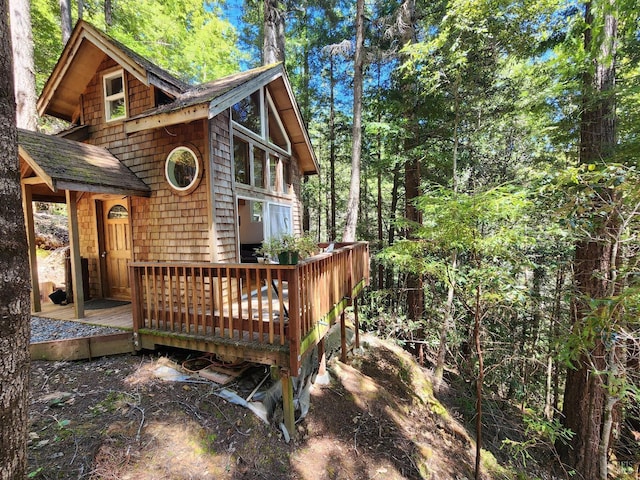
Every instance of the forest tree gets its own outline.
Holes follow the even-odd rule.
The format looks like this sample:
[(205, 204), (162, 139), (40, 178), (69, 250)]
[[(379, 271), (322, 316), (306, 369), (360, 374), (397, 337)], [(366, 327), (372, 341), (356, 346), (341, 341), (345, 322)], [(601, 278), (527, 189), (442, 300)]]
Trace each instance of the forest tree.
[(0, 291), (0, 350), (2, 354), (0, 358), (0, 418), (0, 480), (21, 480), (25, 478), (27, 465), (26, 453), (28, 424), (28, 399), (30, 312), (30, 286), (25, 229), (21, 203), (14, 93), (12, 55), (8, 24), (9, 8), (7, 0), (0, 0), (0, 40), (0, 132), (0, 203), (0, 238), (2, 246), (0, 250), (0, 269), (3, 273)]

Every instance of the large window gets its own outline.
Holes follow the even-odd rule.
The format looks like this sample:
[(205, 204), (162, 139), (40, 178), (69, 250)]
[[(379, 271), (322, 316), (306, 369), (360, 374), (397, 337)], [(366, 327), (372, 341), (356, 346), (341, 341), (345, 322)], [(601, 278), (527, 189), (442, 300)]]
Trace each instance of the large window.
[(232, 106), (232, 117), (233, 121), (258, 135), (262, 136), (262, 110), (261, 91), (260, 89)]
[(236, 136), (233, 137), (234, 144), (234, 159), (235, 181), (242, 184), (250, 184), (250, 168), (249, 145), (248, 143)]
[(270, 143), (276, 145), (289, 154), (291, 150), (290, 141), (275, 107), (269, 95), (268, 98), (268, 139)]
[(234, 133), (233, 140), (235, 179), (236, 183), (249, 186), (279, 194), (288, 194), (291, 181), (290, 166), (291, 143), (274, 103), (268, 91), (261, 89), (254, 92), (232, 106), (231, 111), (232, 124)]
[(265, 188), (265, 171), (264, 167), (265, 159), (265, 151), (254, 145), (253, 152), (253, 159), (252, 163), (253, 167), (253, 180), (252, 184), (257, 187), (261, 188)]
[(124, 72), (120, 69), (119, 71), (103, 76), (104, 91), (105, 109), (106, 121), (111, 121), (121, 119), (127, 117), (125, 84), (124, 79)]

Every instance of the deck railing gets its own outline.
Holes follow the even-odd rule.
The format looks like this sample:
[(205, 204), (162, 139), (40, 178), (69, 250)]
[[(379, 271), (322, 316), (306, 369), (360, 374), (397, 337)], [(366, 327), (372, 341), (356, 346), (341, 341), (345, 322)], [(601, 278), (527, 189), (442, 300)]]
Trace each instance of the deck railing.
[(333, 251), (318, 254), (294, 266), (244, 263), (240, 264), (138, 262), (130, 263), (134, 332), (144, 331), (164, 335), (190, 335), (209, 340), (226, 339), (264, 345), (288, 348), (292, 372), (297, 372), (303, 355), (325, 334), (328, 328), (369, 281), (369, 260), (368, 243), (335, 244)]

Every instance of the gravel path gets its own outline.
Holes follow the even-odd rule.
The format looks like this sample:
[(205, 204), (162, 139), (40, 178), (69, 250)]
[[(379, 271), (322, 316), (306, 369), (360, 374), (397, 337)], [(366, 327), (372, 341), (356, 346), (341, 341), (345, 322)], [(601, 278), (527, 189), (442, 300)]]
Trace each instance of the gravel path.
[(31, 322), (31, 343), (91, 336), (117, 333), (121, 333), (124, 331), (116, 328), (89, 325), (78, 322), (54, 320), (46, 319), (38, 317), (32, 317)]

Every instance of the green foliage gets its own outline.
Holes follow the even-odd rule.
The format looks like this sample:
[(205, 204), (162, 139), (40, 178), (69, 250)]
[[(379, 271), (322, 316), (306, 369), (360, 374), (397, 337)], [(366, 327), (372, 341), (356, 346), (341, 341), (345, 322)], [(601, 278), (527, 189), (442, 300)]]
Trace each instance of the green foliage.
[(289, 252), (296, 252), (303, 258), (310, 256), (317, 252), (318, 248), (316, 241), (310, 234), (306, 233), (300, 236), (289, 234), (285, 234), (264, 240), (261, 247), (255, 250), (257, 253), (266, 257), (276, 258), (280, 253)]
[[(168, 0), (125, 0), (112, 3), (113, 24), (105, 24), (103, 3), (99, 0), (84, 1), (84, 19), (102, 30), (152, 62), (190, 83), (202, 83), (238, 71), (240, 62), (244, 57), (236, 46), (237, 36), (234, 28), (228, 21), (221, 19), (220, 3), (191, 0), (184, 1)], [(62, 50), (58, 2), (50, 0), (33, 0), (32, 5), (32, 20), (34, 36), (37, 89), (41, 90)]]
[(526, 221), (527, 210), (531, 205), (526, 196), (526, 192), (517, 190), (510, 186), (501, 186), (474, 194), (458, 193), (442, 187), (436, 187), (418, 199), (417, 206), (424, 214), (424, 221), (418, 232), (419, 237), (424, 239), (433, 251), (447, 254), (454, 250), (476, 256), (509, 258), (516, 249), (526, 247), (531, 241), (527, 234)]
[(569, 167), (556, 173), (554, 187), (563, 191), (566, 201), (557, 212), (560, 217), (560, 222), (575, 232), (578, 238), (587, 238), (595, 232), (604, 224), (615, 218), (624, 224), (623, 233), (627, 239), (633, 232), (625, 231), (627, 226), (635, 221), (635, 213), (640, 203), (640, 193), (637, 187), (640, 181), (640, 176), (635, 166), (629, 166), (618, 163), (608, 163), (599, 165), (592, 164)]
[(572, 431), (564, 427), (558, 419), (549, 420), (530, 414), (525, 414), (523, 420), (525, 425), (524, 440), (518, 441), (508, 438), (503, 440), (501, 448), (509, 452), (509, 454), (518, 459), (519, 463), (524, 467), (533, 460), (532, 453), (535, 449), (544, 449), (553, 452), (555, 451), (555, 446), (559, 441), (566, 445), (574, 435)]

